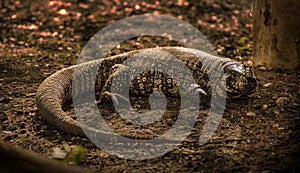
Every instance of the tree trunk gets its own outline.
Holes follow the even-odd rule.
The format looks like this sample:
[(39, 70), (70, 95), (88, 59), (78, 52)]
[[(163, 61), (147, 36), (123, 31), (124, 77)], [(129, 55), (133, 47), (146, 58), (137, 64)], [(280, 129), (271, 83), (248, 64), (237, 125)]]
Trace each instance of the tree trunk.
[(268, 68), (279, 69), (300, 70), (300, 0), (254, 0), (253, 9), (253, 27), (254, 49), (254, 64), (264, 66)]
[(67, 166), (54, 160), (45, 158), (37, 154), (32, 152), (26, 151), (22, 149), (10, 146), (10, 145), (0, 141), (0, 172), (3, 173), (57, 173), (86, 173), (91, 172), (91, 171), (77, 167), (73, 167)]

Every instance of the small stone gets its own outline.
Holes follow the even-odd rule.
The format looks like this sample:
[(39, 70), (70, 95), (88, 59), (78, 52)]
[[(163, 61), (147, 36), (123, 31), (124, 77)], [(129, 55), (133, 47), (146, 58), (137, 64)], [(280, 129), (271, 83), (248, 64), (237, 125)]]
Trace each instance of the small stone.
[(258, 68), (261, 70), (267, 71), (265, 70), (267, 70), (266, 67), (263, 66)]
[(278, 128), (279, 126), (280, 125), (276, 123), (272, 126), (275, 128)]
[(247, 114), (245, 115), (253, 117), (257, 115), (253, 112), (247, 112)]
[(2, 126), (4, 124), (10, 124), (10, 121), (8, 120), (6, 120), (2, 122)]
[(69, 160), (68, 165), (76, 165), (76, 163), (72, 161), (70, 161)]
[(56, 159), (65, 159), (67, 155), (67, 153), (59, 148), (54, 148), (52, 153), (51, 156)]
[(267, 88), (268, 87), (272, 86), (274, 84), (272, 83), (267, 83), (263, 85), (263, 86)]
[(196, 152), (194, 150), (186, 149), (182, 149), (181, 152), (183, 154), (188, 154), (186, 155), (194, 154)]
[(280, 111), (276, 110), (275, 109), (274, 114), (278, 116), (279, 114), (280, 116)]
[(83, 138), (82, 137), (82, 141), (89, 141), (89, 139)]
[(262, 107), (263, 111), (264, 110), (268, 109), (267, 103), (266, 105), (265, 103)]
[(1, 131), (2, 133), (7, 134), (11, 134), (13, 132), (11, 131)]
[(66, 143), (65, 144), (64, 142), (63, 147), (66, 152), (70, 152), (71, 151), (71, 147)]

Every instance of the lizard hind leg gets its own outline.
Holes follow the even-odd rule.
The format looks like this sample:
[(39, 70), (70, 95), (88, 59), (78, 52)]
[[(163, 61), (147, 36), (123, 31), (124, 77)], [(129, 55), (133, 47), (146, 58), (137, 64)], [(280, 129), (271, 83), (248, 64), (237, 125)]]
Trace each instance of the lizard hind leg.
[[(121, 94), (118, 94), (121, 93), (124, 86), (121, 85), (121, 80), (128, 80), (127, 74), (128, 76), (130, 72), (130, 70), (126, 65), (120, 64), (116, 64), (112, 66), (108, 73), (109, 75), (108, 79), (106, 80), (104, 85), (101, 91), (100, 96), (100, 102), (104, 103), (108, 102), (112, 102), (112, 101), (116, 104), (120, 104), (120, 101), (124, 101), (128, 103), (129, 103), (129, 100)], [(114, 91), (118, 90), (120, 92), (119, 93), (115, 92), (113, 94), (112, 90), (112, 87), (114, 87)]]

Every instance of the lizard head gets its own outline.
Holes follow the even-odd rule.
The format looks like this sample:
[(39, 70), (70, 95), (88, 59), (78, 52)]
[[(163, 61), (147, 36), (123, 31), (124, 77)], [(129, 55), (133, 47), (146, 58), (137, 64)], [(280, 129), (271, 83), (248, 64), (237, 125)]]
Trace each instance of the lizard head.
[(256, 92), (257, 82), (257, 80), (255, 76), (253, 71), (253, 67), (244, 65), (242, 64), (232, 64), (225, 68), (226, 83), (226, 87), (227, 95), (232, 98), (236, 97), (245, 96), (250, 96)]

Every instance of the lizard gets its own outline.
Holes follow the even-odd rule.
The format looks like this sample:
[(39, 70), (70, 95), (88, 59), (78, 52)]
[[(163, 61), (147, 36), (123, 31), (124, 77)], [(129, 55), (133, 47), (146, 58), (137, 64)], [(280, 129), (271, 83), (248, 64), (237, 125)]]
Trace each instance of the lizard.
[[(72, 99), (72, 97), (80, 97), (83, 93), (96, 90), (101, 92), (101, 97), (107, 94), (114, 95), (109, 91), (113, 84), (112, 79), (119, 71), (126, 71), (122, 63), (134, 56), (137, 60), (151, 58), (155, 60), (160, 59), (156, 63), (163, 63), (167, 62), (165, 57), (161, 56), (161, 52), (165, 52), (176, 58), (185, 65), (195, 79), (196, 84), (190, 85), (182, 84), (187, 88), (191, 88), (203, 95), (211, 95), (210, 88), (211, 84), (207, 74), (218, 64), (224, 71), (226, 86), (227, 97), (239, 97), (252, 95), (256, 92), (257, 84), (256, 78), (253, 71), (253, 67), (247, 66), (228, 58), (221, 58), (195, 49), (180, 47), (158, 47), (131, 51), (116, 55), (77, 64), (60, 70), (48, 77), (42, 82), (37, 91), (36, 96), (36, 101), (40, 114), (47, 122), (61, 130), (70, 134), (82, 137), (87, 137), (82, 128), (85, 128), (97, 134), (98, 133), (104, 138), (112, 135), (100, 130), (91, 129), (82, 126), (79, 122), (69, 116), (63, 111), (62, 106)], [(160, 89), (167, 95), (174, 97), (178, 97), (178, 93), (174, 86), (174, 81), (160, 72), (149, 71), (137, 77), (130, 85), (130, 93), (137, 95), (148, 96), (155, 90)], [(75, 83), (77, 86), (75, 89), (72, 87)], [(117, 88), (123, 86), (114, 86)]]

